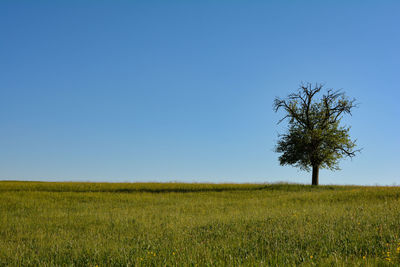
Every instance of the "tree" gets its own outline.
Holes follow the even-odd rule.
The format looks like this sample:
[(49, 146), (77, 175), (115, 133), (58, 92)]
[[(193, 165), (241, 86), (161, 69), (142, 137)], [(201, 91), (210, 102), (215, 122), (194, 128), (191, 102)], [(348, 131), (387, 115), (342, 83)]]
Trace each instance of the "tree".
[(275, 151), (281, 154), (279, 158), (280, 165), (293, 165), (309, 172), (312, 167), (312, 185), (318, 185), (319, 181), (319, 168), (326, 168), (332, 170), (339, 170), (338, 161), (344, 157), (353, 158), (359, 150), (355, 150), (356, 144), (350, 138), (349, 133), (350, 127), (339, 125), (343, 115), (347, 114), (351, 115), (352, 109), (356, 107), (355, 99), (350, 99), (340, 90), (328, 89), (319, 99), (315, 96), (323, 90), (324, 85), (320, 84), (302, 83), (297, 92), (288, 95), (286, 99), (275, 98), (274, 105), (274, 112), (284, 109), (285, 115), (278, 123), (288, 119), (288, 126), (287, 133), (280, 135)]

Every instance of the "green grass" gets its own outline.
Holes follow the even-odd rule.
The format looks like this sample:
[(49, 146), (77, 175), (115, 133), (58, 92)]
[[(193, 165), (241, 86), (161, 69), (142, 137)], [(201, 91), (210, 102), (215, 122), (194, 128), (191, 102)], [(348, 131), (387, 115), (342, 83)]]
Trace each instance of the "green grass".
[(317, 187), (283, 184), (262, 185), (246, 184), (189, 184), (169, 183), (165, 184), (147, 183), (120, 184), (108, 183), (65, 183), (13, 182), (0, 182), (0, 265), (23, 266), (116, 266), (292, 266), (296, 265), (313, 266), (371, 266), (400, 265), (400, 188), (392, 187), (321, 186)]

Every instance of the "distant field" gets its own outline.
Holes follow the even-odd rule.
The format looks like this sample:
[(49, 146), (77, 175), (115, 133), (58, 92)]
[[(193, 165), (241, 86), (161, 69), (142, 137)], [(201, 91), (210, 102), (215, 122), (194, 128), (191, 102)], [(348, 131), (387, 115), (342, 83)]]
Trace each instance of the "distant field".
[(314, 265), (351, 266), (400, 265), (400, 187), (376, 187), (312, 186), (279, 184), (265, 185), (149, 183), (126, 184), (102, 183), (52, 183), (30, 182), (0, 182), (0, 265), (23, 266), (110, 266), (273, 266)]

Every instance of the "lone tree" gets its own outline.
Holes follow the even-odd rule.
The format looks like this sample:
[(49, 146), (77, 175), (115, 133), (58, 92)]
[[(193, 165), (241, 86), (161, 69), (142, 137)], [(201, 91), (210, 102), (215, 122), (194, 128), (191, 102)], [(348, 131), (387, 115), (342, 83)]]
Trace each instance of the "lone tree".
[(277, 112), (282, 108), (286, 114), (278, 123), (288, 119), (288, 129), (286, 134), (280, 135), (275, 151), (282, 154), (279, 159), (281, 165), (293, 165), (309, 172), (312, 167), (312, 185), (318, 185), (319, 181), (319, 168), (325, 168), (339, 171), (338, 160), (344, 157), (354, 157), (359, 150), (354, 149), (356, 145), (350, 138), (349, 133), (350, 127), (340, 125), (340, 121), (343, 115), (347, 114), (351, 114), (352, 109), (356, 106), (355, 99), (350, 99), (340, 90), (327, 89), (325, 94), (318, 98), (316, 96), (323, 88), (324, 84), (315, 84), (307, 83), (301, 85), (297, 92), (288, 95), (286, 99), (276, 98), (274, 102), (274, 111)]

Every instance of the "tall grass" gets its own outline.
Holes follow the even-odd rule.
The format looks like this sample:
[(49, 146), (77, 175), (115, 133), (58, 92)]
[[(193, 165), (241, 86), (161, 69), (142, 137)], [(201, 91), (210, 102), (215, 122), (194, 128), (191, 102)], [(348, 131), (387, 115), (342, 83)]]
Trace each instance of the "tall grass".
[(302, 185), (276, 184), (269, 185), (235, 184), (168, 184), (58, 183), (24, 182), (0, 182), (0, 265), (23, 266), (53, 266), (57, 265), (94, 266), (124, 265), (137, 266), (272, 266), (316, 265), (354, 266), (400, 264), (400, 187), (362, 187), (328, 186), (314, 187)]

